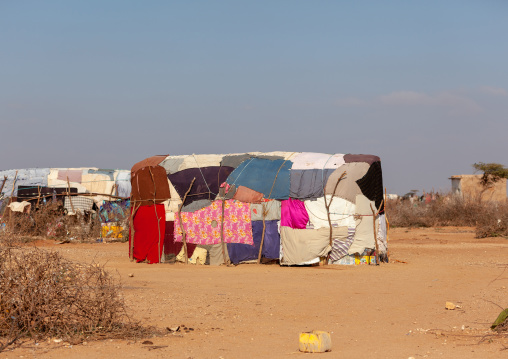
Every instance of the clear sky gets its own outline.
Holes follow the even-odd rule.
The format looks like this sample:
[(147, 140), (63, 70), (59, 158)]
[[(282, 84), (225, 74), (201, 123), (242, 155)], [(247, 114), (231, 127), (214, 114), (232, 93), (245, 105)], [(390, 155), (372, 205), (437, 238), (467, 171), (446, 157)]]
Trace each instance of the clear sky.
[(375, 154), (381, 156), (385, 185), (390, 193), (403, 194), (411, 189), (450, 190), (450, 175), (473, 173), (471, 165), (477, 161), (508, 163), (508, 0), (322, 1), (318, 0), (222, 1), (140, 1), (118, 0), (56, 1), (0, 0), (0, 169), (39, 167), (96, 167), (129, 169), (136, 161), (157, 154), (222, 153), (275, 150)]

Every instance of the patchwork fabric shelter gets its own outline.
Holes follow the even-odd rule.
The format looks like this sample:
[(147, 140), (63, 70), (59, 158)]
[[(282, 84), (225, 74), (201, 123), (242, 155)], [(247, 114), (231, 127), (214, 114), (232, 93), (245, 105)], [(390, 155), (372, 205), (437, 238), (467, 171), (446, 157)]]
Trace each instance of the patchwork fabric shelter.
[(73, 215), (79, 212), (98, 216), (104, 226), (115, 225), (118, 229), (118, 222), (129, 218), (128, 209), (130, 205), (129, 198), (131, 191), (130, 171), (124, 170), (92, 168), (35, 168), (0, 171), (0, 213), (2, 217), (6, 212), (6, 208), (9, 203), (26, 202), (31, 205), (32, 214), (42, 206), (47, 203), (57, 202), (65, 209), (68, 215)]
[[(135, 232), (131, 236), (131, 253), (136, 260), (150, 262), (178, 260), (214, 264), (269, 260), (279, 260), (281, 265), (300, 265), (326, 261), (330, 264), (340, 264), (345, 257), (357, 255), (372, 255), (376, 250), (381, 260), (385, 259), (387, 250), (381, 162), (378, 156), (358, 154), (330, 154), (303, 152), (249, 152), (251, 153), (165, 156), (154, 156), (135, 164), (131, 171), (133, 211), (130, 217)], [(152, 220), (144, 218), (152, 213)], [(149, 231), (142, 226), (153, 226)], [(146, 248), (157, 248), (151, 252)], [(187, 260), (184, 253), (187, 247)]]

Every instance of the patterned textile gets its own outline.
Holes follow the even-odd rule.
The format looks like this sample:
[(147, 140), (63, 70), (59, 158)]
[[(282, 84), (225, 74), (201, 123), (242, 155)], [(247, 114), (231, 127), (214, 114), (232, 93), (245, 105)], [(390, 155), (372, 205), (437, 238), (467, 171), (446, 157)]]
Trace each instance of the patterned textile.
[[(187, 243), (201, 244), (205, 245), (222, 243), (221, 242), (222, 200), (213, 201), (210, 206), (194, 212), (181, 212), (183, 226), (187, 234), (186, 239)], [(225, 243), (235, 243), (254, 244), (253, 239), (251, 223), (250, 207), (248, 203), (244, 203), (231, 200), (226, 200), (224, 210), (224, 239)], [(182, 234), (179, 217), (175, 215), (174, 231), (175, 235), (175, 242), (182, 242)]]
[(88, 211), (92, 209), (93, 205), (93, 199), (89, 197), (79, 196), (74, 196), (76, 197), (71, 197), (72, 199), (72, 204), (71, 206), (71, 201), (69, 201), (69, 197), (65, 197), (64, 208), (69, 212), (73, 212), (73, 208), (75, 213), (76, 212), (83, 211)]
[(332, 244), (332, 249), (329, 256), (331, 261), (336, 261), (340, 259), (348, 254), (348, 250), (352, 243), (354, 239), (355, 229), (354, 227), (349, 227), (347, 233), (347, 238), (334, 238)]
[(130, 200), (126, 200), (114, 201), (105, 201), (100, 208), (99, 213), (99, 217), (102, 223), (116, 222), (121, 221), (126, 218), (129, 214)]

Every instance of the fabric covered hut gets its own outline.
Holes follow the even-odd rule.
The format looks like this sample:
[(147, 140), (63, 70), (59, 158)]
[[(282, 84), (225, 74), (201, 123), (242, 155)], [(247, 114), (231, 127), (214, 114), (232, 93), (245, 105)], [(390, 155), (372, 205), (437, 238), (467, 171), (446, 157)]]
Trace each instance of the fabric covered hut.
[(274, 152), (266, 153), (253, 152), (237, 154), (210, 155), (155, 156), (135, 164), (131, 170), (132, 206), (131, 256), (138, 261), (156, 262), (177, 260), (213, 264), (279, 260), (281, 265), (314, 264), (324, 260), (329, 264), (348, 264), (354, 262), (355, 256), (372, 256), (375, 250), (382, 260), (386, 258), (386, 222), (384, 217), (382, 172), (380, 158), (372, 155), (330, 154), (299, 152)]

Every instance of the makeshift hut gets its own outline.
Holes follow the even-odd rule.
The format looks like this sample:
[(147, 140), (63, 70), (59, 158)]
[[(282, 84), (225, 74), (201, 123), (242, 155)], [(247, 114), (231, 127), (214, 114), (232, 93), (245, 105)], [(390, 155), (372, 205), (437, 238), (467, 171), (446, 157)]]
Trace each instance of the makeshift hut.
[(154, 156), (135, 164), (131, 171), (131, 207), (130, 255), (132, 259), (154, 263), (179, 260), (184, 262), (214, 264), (229, 263), (279, 261), (281, 265), (297, 265), (318, 263), (339, 264), (351, 264), (359, 259), (386, 260), (387, 250), (381, 163), (379, 157), (371, 155), (331, 154), (296, 152), (254, 153), (212, 155)]
[(123, 218), (128, 218), (129, 197), (131, 192), (130, 179), (130, 171), (126, 170), (101, 169), (97, 168), (31, 168), (27, 169), (8, 170), (0, 171), (0, 214), (5, 223), (5, 213), (11, 215), (17, 212), (28, 213), (35, 211), (46, 203), (59, 202), (67, 215), (74, 215), (78, 213), (91, 213), (98, 216), (105, 227), (103, 232), (110, 232), (109, 227), (115, 225)]

